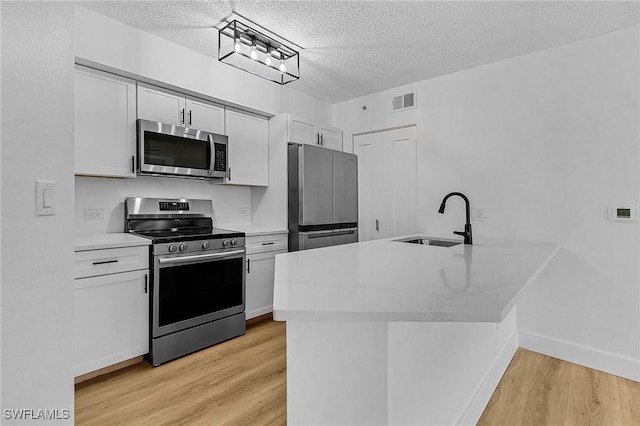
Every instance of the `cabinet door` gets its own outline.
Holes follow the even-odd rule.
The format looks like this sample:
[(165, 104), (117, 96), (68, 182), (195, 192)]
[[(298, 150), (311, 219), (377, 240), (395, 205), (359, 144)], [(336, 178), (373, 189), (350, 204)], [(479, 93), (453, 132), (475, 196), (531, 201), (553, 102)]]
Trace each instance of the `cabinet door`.
[(416, 231), (416, 152), (415, 127), (357, 136), (354, 141), (354, 150), (358, 157), (359, 219), (360, 241), (410, 234)]
[(343, 147), (343, 130), (329, 126), (322, 125), (318, 127), (320, 136), (320, 142), (321, 146), (335, 150), (342, 151)]
[(311, 121), (303, 118), (292, 115), (289, 115), (288, 124), (288, 142), (304, 144), (312, 144), (319, 145), (318, 140), (319, 142), (315, 124)]
[(138, 83), (138, 118), (181, 126), (185, 126), (185, 95), (151, 86), (142, 83)]
[(271, 252), (247, 256), (246, 272), (246, 318), (249, 319), (271, 312), (273, 308), (273, 293), (274, 283), (275, 255), (279, 253), (286, 253), (283, 251), (278, 252)]
[(74, 299), (74, 375), (78, 376), (147, 353), (148, 347), (149, 302), (147, 284), (148, 269), (73, 280), (75, 284)]
[(195, 129), (220, 134), (225, 134), (225, 110), (224, 106), (187, 97), (185, 106), (186, 110), (185, 122), (186, 122), (185, 126), (192, 127)]
[(226, 183), (242, 185), (263, 186), (268, 186), (268, 153), (269, 137), (268, 120), (263, 117), (230, 109), (226, 111), (226, 128), (228, 137), (229, 161), (230, 173)]
[(85, 175), (119, 177), (135, 177), (133, 168), (136, 143), (136, 98), (135, 81), (76, 65), (75, 80), (75, 117), (74, 131), (75, 153), (75, 175)]

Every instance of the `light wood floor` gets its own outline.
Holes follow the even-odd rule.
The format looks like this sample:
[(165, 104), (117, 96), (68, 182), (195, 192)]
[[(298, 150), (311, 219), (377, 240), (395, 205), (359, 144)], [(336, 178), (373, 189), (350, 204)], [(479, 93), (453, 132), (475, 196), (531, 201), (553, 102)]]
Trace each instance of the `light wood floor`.
[[(267, 321), (249, 326), (246, 335), (154, 368), (144, 362), (76, 385), (75, 418), (77, 425), (108, 425), (112, 424), (135, 425), (286, 425), (285, 325), (280, 322)], [(483, 425), (612, 425), (621, 426), (640, 425), (640, 384), (519, 348), (478, 424)]]

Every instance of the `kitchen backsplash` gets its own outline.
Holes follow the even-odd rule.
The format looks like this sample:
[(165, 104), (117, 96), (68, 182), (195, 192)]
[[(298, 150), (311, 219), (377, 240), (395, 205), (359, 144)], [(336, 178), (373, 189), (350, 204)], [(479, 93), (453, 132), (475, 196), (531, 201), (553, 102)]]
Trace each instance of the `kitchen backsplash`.
[(251, 187), (216, 184), (204, 180), (149, 177), (138, 177), (134, 179), (117, 179), (84, 177), (76, 176), (75, 181), (75, 234), (82, 234), (124, 232), (124, 200), (128, 197), (173, 198), (193, 198), (212, 199), (214, 207), (214, 224), (218, 227), (236, 224), (250, 225), (251, 221)]

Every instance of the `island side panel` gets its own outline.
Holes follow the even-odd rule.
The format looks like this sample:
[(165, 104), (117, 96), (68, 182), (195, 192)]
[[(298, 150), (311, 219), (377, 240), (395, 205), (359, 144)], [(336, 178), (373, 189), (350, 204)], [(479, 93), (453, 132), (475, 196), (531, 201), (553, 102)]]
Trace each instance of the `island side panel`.
[(514, 308), (501, 323), (443, 323), (401, 322), (389, 323), (388, 388), (388, 413), (389, 425), (433, 425), (476, 424), (514, 354), (517, 348), (516, 308)]
[(388, 425), (387, 405), (387, 386), (388, 322), (374, 322), (288, 321), (286, 333), (287, 345), (287, 417), (289, 425), (306, 425), (311, 424), (334, 425)]

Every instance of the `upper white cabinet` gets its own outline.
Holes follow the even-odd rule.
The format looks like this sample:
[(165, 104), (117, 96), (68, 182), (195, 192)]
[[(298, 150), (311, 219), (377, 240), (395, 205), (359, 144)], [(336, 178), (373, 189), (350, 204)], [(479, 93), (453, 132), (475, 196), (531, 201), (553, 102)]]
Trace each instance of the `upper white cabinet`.
[(75, 78), (75, 121), (74, 125), (75, 153), (75, 174), (82, 175), (117, 177), (135, 177), (136, 125), (136, 88), (135, 81), (107, 73), (76, 65)]
[(226, 133), (229, 139), (229, 176), (225, 182), (231, 184), (259, 186), (267, 186), (269, 182), (269, 126), (267, 118), (249, 113), (227, 108), (226, 113)]
[(198, 99), (176, 92), (138, 82), (138, 118), (186, 127), (192, 127), (198, 130), (220, 134), (225, 134), (225, 106)]
[(343, 133), (341, 129), (322, 124), (309, 119), (289, 114), (288, 117), (288, 142), (304, 144), (313, 144), (337, 150), (342, 151), (343, 143), (342, 139)]

